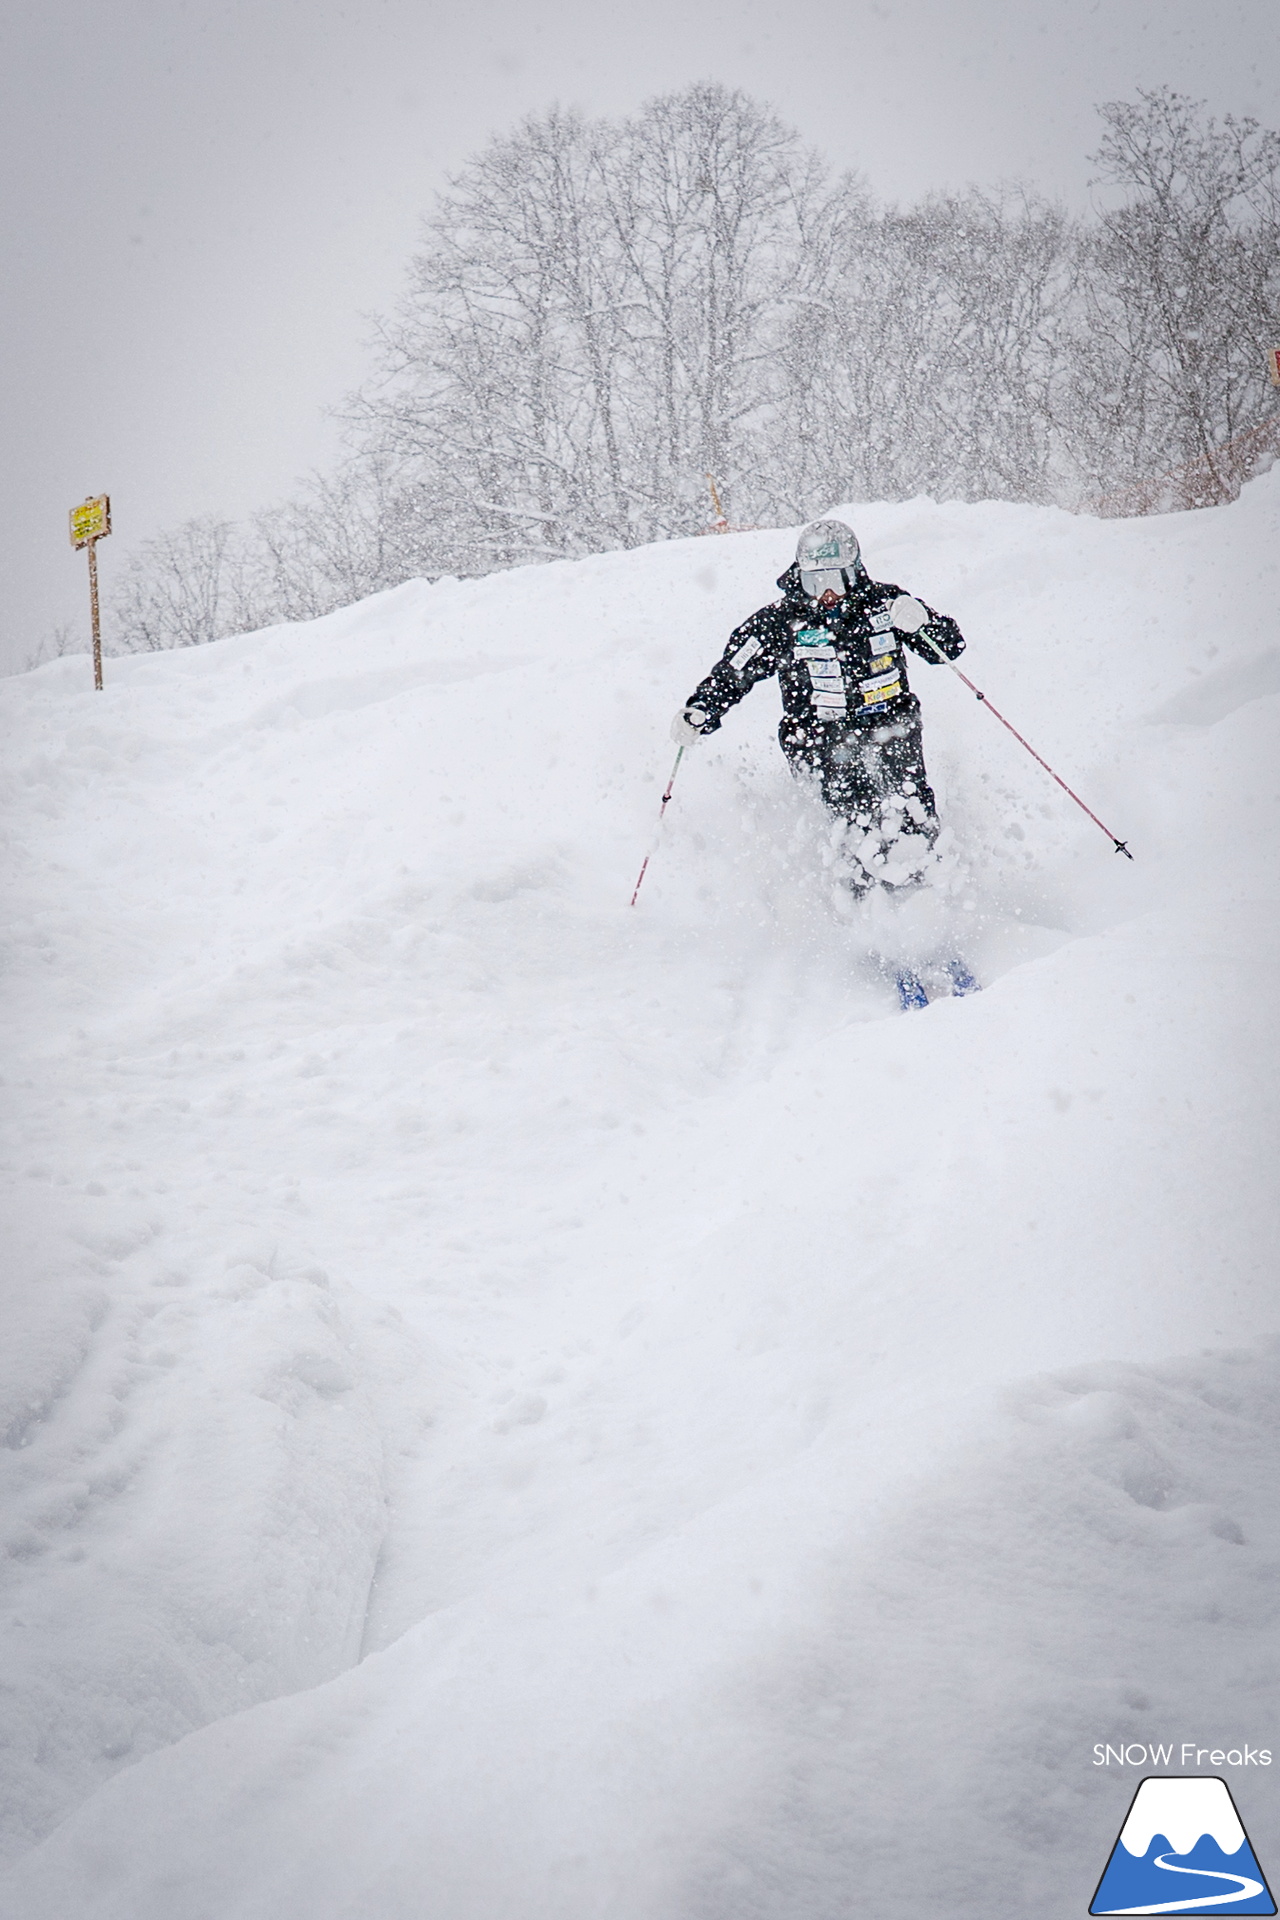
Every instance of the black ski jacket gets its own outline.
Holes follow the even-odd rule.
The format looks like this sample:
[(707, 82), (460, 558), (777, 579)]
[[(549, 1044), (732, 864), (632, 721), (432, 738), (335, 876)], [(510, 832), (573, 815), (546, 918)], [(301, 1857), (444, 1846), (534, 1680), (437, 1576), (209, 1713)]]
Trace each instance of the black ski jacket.
[(903, 647), (937, 665), (929, 640), (950, 660), (962, 653), (965, 642), (955, 621), (930, 609), (930, 622), (915, 635), (891, 630), (889, 608), (904, 591), (896, 585), (873, 581), (861, 567), (849, 592), (831, 609), (821, 610), (802, 591), (798, 564), (792, 564), (778, 581), (782, 599), (757, 611), (734, 631), (719, 662), (685, 702), (708, 715), (702, 732), (717, 731), (725, 714), (757, 683), (777, 674), (784, 707), (780, 738), (786, 750), (833, 745), (860, 722), (878, 726), (898, 715), (915, 716), (919, 706), (907, 683)]

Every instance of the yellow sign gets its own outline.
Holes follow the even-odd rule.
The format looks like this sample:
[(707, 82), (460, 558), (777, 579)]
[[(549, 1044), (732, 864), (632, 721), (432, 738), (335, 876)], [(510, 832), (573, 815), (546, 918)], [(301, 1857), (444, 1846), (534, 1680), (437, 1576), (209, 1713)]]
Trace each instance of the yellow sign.
[(1271, 380), (1273, 385), (1280, 387), (1280, 347), (1274, 347), (1268, 351), (1268, 362)]
[(111, 533), (109, 496), (105, 495), (87, 498), (82, 504), (70, 510), (69, 518), (71, 543), (77, 550)]

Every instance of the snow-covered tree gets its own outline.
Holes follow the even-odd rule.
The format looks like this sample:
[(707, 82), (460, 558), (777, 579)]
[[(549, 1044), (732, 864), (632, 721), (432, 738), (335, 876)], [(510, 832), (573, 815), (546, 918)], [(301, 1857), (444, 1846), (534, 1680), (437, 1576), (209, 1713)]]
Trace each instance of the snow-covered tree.
[(802, 520), (845, 498), (938, 497), (1062, 501), (1108, 494), (1114, 512), (1226, 499), (1280, 446), (1280, 411), (1262, 370), (1280, 318), (1280, 137), (1247, 120), (1206, 121), (1200, 106), (1167, 90), (1106, 106), (1098, 166), (1107, 201), (1086, 224), (1024, 190), (931, 195), (914, 208), (877, 207), (855, 179), (832, 180), (819, 157), (765, 106), (723, 86), (699, 83), (614, 124), (554, 108), (494, 140), (453, 179), (428, 222), (399, 310), (378, 328), (374, 377), (347, 405), (350, 458), (241, 530), (205, 519), (157, 537), (128, 562), (115, 597), (113, 628), (127, 648), (190, 644), (253, 625), (315, 615), (416, 574), (469, 573), (698, 532), (710, 523), (709, 475), (736, 524)]
[(797, 515), (815, 498), (903, 498), (922, 491), (938, 497), (1044, 499), (1053, 495), (1054, 457), (1050, 402), (1059, 364), (1057, 345), (1070, 278), (1072, 235), (1062, 210), (1024, 195), (989, 196), (973, 191), (963, 196), (934, 196), (910, 211), (848, 208), (840, 231), (836, 267), (821, 295), (796, 292), (783, 355), (788, 381), (776, 462)]
[(777, 363), (788, 294), (809, 277), (816, 252), (810, 235), (829, 215), (821, 168), (770, 112), (740, 94), (707, 84), (655, 101), (637, 118), (617, 128), (558, 111), (530, 119), (460, 173), (434, 215), (400, 312), (381, 332), (379, 376), (357, 404), (363, 448), (471, 517), (476, 559), (491, 564), (620, 545), (693, 530), (706, 521), (706, 472), (729, 488), (769, 494), (763, 427), (778, 390)]
[(1097, 157), (1101, 183), (1120, 196), (1081, 237), (1081, 320), (1074, 351), (1074, 388), (1064, 424), (1067, 441), (1087, 480), (1101, 493), (1180, 469), (1169, 504), (1196, 505), (1233, 497), (1259, 458), (1256, 430), (1276, 408), (1262, 369), (1280, 317), (1280, 136), (1247, 119), (1202, 120), (1202, 106), (1167, 88), (1100, 109), (1107, 130)]
[(230, 522), (207, 516), (194, 518), (143, 543), (125, 562), (111, 595), (110, 650), (129, 653), (162, 650), (202, 644), (257, 624), (245, 588), (243, 534)]

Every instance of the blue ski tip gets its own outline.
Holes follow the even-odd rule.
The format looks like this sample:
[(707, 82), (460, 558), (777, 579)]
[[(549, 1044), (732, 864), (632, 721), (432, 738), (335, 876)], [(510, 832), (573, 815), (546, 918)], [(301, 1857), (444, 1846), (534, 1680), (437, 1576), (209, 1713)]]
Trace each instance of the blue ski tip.
[(900, 969), (895, 980), (900, 1003), (903, 1010), (926, 1007), (929, 1003), (927, 992), (917, 975), (909, 969)]
[(963, 961), (957, 958), (949, 961), (946, 966), (946, 971), (952, 983), (953, 996), (958, 997), (981, 991), (980, 984)]

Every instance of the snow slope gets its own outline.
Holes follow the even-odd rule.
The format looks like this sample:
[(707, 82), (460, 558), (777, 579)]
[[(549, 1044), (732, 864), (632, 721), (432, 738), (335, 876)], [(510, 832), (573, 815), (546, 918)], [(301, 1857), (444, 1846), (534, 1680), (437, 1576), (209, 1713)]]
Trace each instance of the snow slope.
[[(1198, 1739), (1275, 1748), (1280, 1355), (1275, 1276), (1278, 471), (1229, 508), (1133, 523), (930, 501), (849, 509), (871, 567), (959, 617), (976, 679), (1136, 851), (1130, 866), (944, 671), (915, 670), (948, 835), (946, 869), (924, 918), (838, 904), (823, 820), (772, 744), (777, 695), (762, 688), (684, 765), (638, 908), (626, 906), (670, 765), (669, 716), (789, 557), (785, 532), (693, 541), (464, 582), (415, 583), (323, 620), (178, 654), (110, 661), (102, 696), (75, 659), (2, 684), (10, 864), (6, 1147), (17, 1252), (6, 1277), (3, 1653), (4, 1914), (65, 1920), (497, 1920), (828, 1920), (857, 1911), (993, 1916), (1083, 1912), (1134, 1785), (1092, 1764), (1094, 1742)], [(922, 957), (960, 939), (988, 990), (903, 1017), (868, 953), (897, 945)], [(1232, 1782), (1263, 1865), (1280, 1841), (1272, 1773)]]

